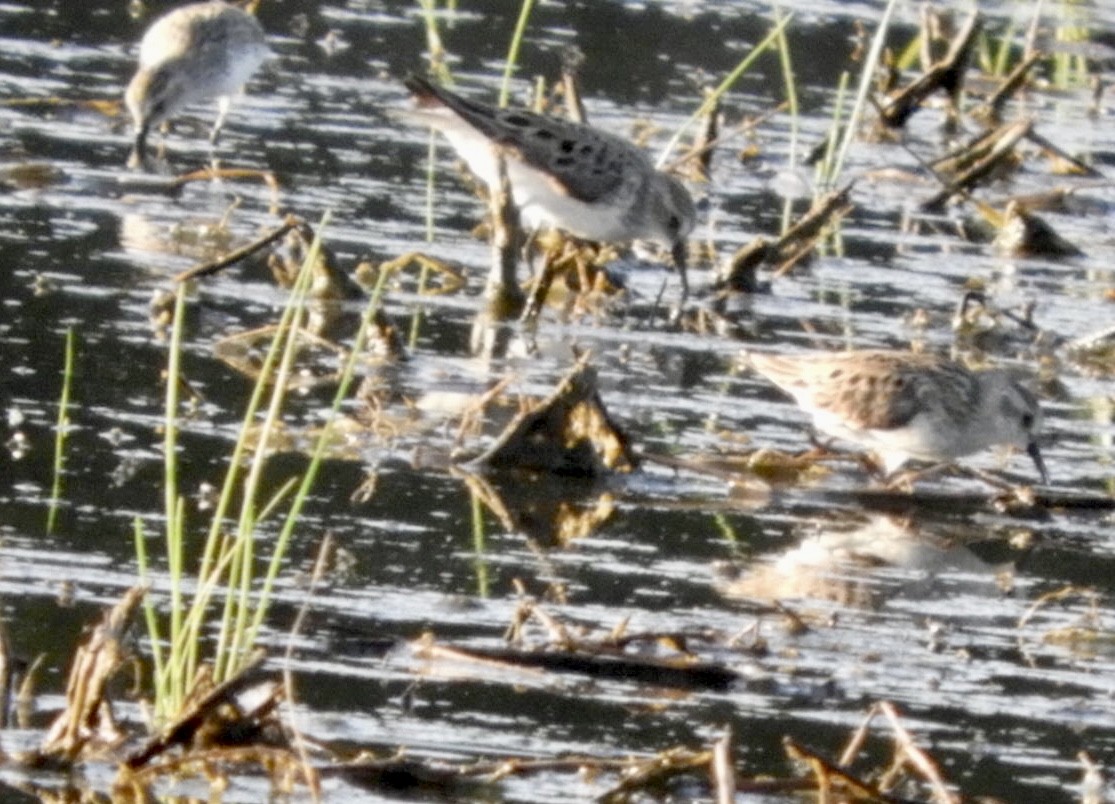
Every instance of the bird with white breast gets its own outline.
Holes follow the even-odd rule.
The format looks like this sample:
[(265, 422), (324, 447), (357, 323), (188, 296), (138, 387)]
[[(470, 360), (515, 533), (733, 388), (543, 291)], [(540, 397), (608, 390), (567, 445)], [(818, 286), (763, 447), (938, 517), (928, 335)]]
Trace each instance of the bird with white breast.
[(134, 122), (135, 140), (127, 165), (137, 167), (145, 163), (148, 134), (152, 129), (167, 121), (191, 104), (217, 98), (218, 113), (209, 141), (215, 145), (231, 105), (231, 97), (243, 87), (270, 53), (263, 30), (253, 14), (220, 0), (209, 0), (180, 7), (159, 18), (150, 26), (141, 40), (138, 68), (125, 93), (125, 102)]
[(929, 354), (875, 350), (803, 355), (769, 355), (748, 353), (745, 360), (753, 369), (794, 398), (798, 405), (811, 415), (818, 431), (878, 453), (884, 470), (890, 476), (912, 459), (936, 462), (950, 462), (1001, 443), (1024, 449), (1034, 461), (1043, 484), (1049, 481), (1037, 440), (1043, 417), (1036, 397), (1009, 372), (1002, 369), (973, 371), (958, 362)]
[(514, 204), (526, 229), (556, 228), (579, 239), (601, 242), (649, 241), (668, 248), (681, 278), (683, 299), (687, 294), (686, 239), (694, 227), (696, 215), (692, 197), (680, 180), (656, 169), (643, 150), (620, 137), (591, 126), (516, 108), (506, 109), (465, 98), (414, 75), (404, 81), (418, 106), (399, 115), (412, 121), (426, 124), (442, 132), (475, 174), (491, 189), (499, 184), (498, 157), (503, 156)]

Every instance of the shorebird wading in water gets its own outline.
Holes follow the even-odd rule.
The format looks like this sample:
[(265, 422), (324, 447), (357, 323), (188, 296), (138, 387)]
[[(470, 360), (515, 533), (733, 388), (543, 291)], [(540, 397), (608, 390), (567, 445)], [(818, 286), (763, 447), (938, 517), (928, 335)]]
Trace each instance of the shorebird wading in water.
[(817, 430), (879, 453), (885, 473), (891, 475), (911, 459), (946, 463), (999, 444), (1007, 444), (1024, 449), (1034, 461), (1043, 483), (1049, 482), (1036, 437), (1043, 421), (1036, 397), (1007, 371), (1000, 369), (973, 371), (954, 361), (934, 355), (874, 350), (790, 356), (746, 354), (746, 361), (758, 372), (795, 399), (798, 405), (812, 416)]
[(150, 130), (171, 118), (187, 105), (217, 97), (218, 115), (209, 139), (215, 145), (231, 103), (231, 96), (239, 90), (269, 54), (262, 28), (252, 14), (219, 0), (185, 5), (162, 16), (149, 27), (140, 44), (138, 69), (125, 92), (125, 101), (134, 121), (135, 141), (128, 163), (132, 168), (143, 164), (146, 156), (146, 142)]
[(552, 227), (582, 239), (601, 242), (651, 241), (670, 249), (681, 279), (683, 300), (688, 291), (686, 272), (686, 239), (695, 225), (695, 208), (689, 192), (679, 180), (656, 169), (642, 149), (619, 137), (584, 124), (542, 115), (522, 109), (503, 109), (461, 97), (418, 76), (409, 76), (404, 83), (417, 101), (417, 108), (400, 114), (405, 118), (428, 125), (442, 132), (475, 174), (491, 189), (499, 185), (497, 154), (503, 156), (514, 202), (524, 226), (531, 230)]

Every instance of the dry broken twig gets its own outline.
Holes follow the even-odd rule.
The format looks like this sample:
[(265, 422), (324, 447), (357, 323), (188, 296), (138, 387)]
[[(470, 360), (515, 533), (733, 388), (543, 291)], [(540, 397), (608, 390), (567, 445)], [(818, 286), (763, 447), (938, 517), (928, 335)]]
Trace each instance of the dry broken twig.
[(916, 804), (906, 799), (891, 796), (868, 782), (835, 765), (817, 753), (806, 748), (787, 736), (783, 741), (783, 745), (790, 758), (807, 764), (813, 772), (818, 790), (824, 792), (831, 791), (835, 786), (846, 791), (856, 798), (888, 804)]
[(982, 26), (982, 18), (977, 12), (970, 15), (964, 26), (957, 34), (948, 53), (913, 82), (889, 98), (879, 111), (879, 120), (889, 128), (900, 128), (918, 110), (925, 99), (938, 90), (943, 90), (948, 94), (954, 105), (963, 83), (963, 78), (975, 43)]
[[(202, 749), (214, 746), (223, 747), (254, 741), (266, 744), (262, 736), (266, 728), (274, 724), (269, 720), (279, 703), (282, 684), (276, 673), (262, 670), (263, 656), (259, 655), (237, 675), (200, 696), (189, 709), (163, 731), (126, 757), (124, 763), (129, 769), (138, 769), (175, 746), (185, 749)], [(261, 687), (266, 690), (265, 694), (256, 694)]]
[(175, 281), (179, 283), (215, 273), (240, 261), (279, 240), (299, 225), (299, 221), (293, 216), (288, 216), (283, 223), (258, 239), (217, 259), (197, 265), (180, 273), (175, 276)]
[(127, 652), (123, 645), (124, 635), (135, 611), (146, 592), (146, 588), (137, 586), (129, 590), (115, 606), (108, 610), (75, 655), (67, 684), (65, 709), (52, 724), (39, 750), (25, 759), (30, 765), (59, 764), (67, 766), (88, 755), (120, 744), (125, 737), (115, 723), (107, 693), (107, 685), (125, 659)]
[(902, 723), (894, 705), (888, 701), (884, 701), (879, 704), (879, 710), (887, 719), (895, 733), (895, 739), (901, 756), (913, 766), (929, 783), (936, 799), (941, 804), (958, 804), (960, 798), (948, 789), (935, 762), (916, 743), (912, 736)]

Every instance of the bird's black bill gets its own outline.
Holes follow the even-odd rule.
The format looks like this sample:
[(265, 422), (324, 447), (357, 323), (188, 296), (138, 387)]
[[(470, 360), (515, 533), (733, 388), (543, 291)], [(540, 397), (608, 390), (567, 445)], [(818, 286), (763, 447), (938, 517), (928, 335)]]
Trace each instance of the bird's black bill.
[(687, 300), (689, 291), (687, 275), (687, 245), (685, 241), (679, 241), (674, 244), (671, 252), (674, 263), (680, 277), (681, 289), (681, 297), (680, 302), (683, 306)]
[(1043, 485), (1048, 485), (1049, 479), (1039, 447), (1036, 441), (1031, 441), (1027, 446), (1026, 451), (1033, 461), (1039, 473)]
[(137, 130), (132, 150), (127, 161), (127, 166), (134, 169), (146, 165), (147, 139), (149, 127), (144, 125)]

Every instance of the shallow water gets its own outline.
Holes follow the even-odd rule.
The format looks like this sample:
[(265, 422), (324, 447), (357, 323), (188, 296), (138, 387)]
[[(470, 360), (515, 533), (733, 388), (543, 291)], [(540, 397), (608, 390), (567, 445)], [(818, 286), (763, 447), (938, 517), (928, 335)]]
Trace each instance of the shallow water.
[[(435, 459), (453, 444), (457, 415), (427, 412), (392, 439), (367, 438), (327, 465), (298, 534), (269, 643), (281, 648), (321, 535), (329, 530), (353, 561), (316, 599), (296, 655), (304, 730), (320, 738), (451, 759), (649, 754), (680, 744), (699, 749), (731, 725), (741, 773), (789, 775), (784, 735), (836, 757), (872, 702), (895, 701), (917, 739), (964, 794), (1013, 801), (1078, 801), (1079, 750), (1106, 766), (1115, 763), (1111, 622), (1115, 551), (1108, 514), (1061, 512), (1023, 520), (981, 506), (923, 505), (890, 517), (868, 511), (848, 493), (869, 482), (854, 464), (839, 464), (815, 485), (756, 492), (760, 481), (741, 474), (738, 483), (654, 466), (596, 489), (503, 482), (503, 502), (536, 526), (508, 528), (490, 513), (483, 545), (474, 542), (469, 489)], [(629, 309), (568, 322), (547, 311), (533, 345), (512, 325), (503, 356), (475, 356), (470, 344), (490, 251), (469, 233), (484, 212), (439, 146), (434, 242), (425, 243), (426, 134), (400, 128), (386, 113), (407, 103), (399, 77), (423, 64), (424, 33), (415, 7), (406, 3), (264, 3), (259, 15), (276, 53), (229, 116), (219, 153), (226, 165), (271, 170), (280, 180), (277, 207), (315, 223), (328, 210), (327, 242), (345, 263), (421, 250), (464, 267), (470, 282), (464, 293), (422, 301), (406, 289), (389, 292), (385, 311), (405, 331), (417, 309), (425, 313), (410, 361), (383, 375), (405, 421), (405, 398), (434, 406), (512, 375), (512, 390), (541, 396), (572, 366), (574, 349), (591, 349), (607, 407), (643, 450), (700, 458), (764, 446), (791, 451), (808, 447), (804, 417), (774, 389), (735, 368), (740, 348), (900, 347), (916, 342), (947, 351), (952, 312), (969, 282), (978, 278), (1002, 308), (1036, 300), (1035, 321), (1060, 337), (1080, 337), (1110, 324), (1115, 249), (1107, 226), (1113, 190), (1096, 181), (1050, 177), (1047, 163), (1032, 156), (1014, 182), (984, 190), (984, 199), (1063, 184), (1081, 187), (1080, 211), (1044, 216), (1087, 255), (1076, 259), (1009, 259), (948, 233), (907, 233), (901, 221), (936, 185), (870, 179), (877, 168), (909, 168), (944, 151), (937, 109), (915, 116), (904, 145), (857, 145), (849, 161), (857, 209), (841, 226), (840, 248), (778, 280), (738, 315), (734, 334), (677, 334), (644, 314), (670, 274), (656, 267), (628, 272)], [(159, 531), (164, 345), (152, 332), (147, 303), (177, 272), (278, 224), (271, 192), (257, 182), (195, 183), (171, 197), (122, 169), (130, 145), (126, 124), (77, 102), (120, 97), (145, 20), (122, 17), (120, 3), (0, 4), (0, 407), (9, 411), (0, 458), (0, 590), (13, 653), (26, 659), (45, 652), (38, 726), (59, 706), (69, 656), (84, 623), (137, 578), (131, 525), (136, 515)], [(770, 28), (766, 8), (752, 3), (542, 4), (530, 24), (516, 90), (537, 74), (553, 77), (565, 43), (586, 51), (584, 89), (591, 121), (620, 134), (650, 120), (657, 148), (694, 108), (693, 74), (722, 75)], [(515, 581), (561, 616), (608, 630), (627, 617), (630, 630), (746, 635), (731, 649), (722, 638), (701, 647), (701, 657), (738, 670), (748, 678), (726, 693), (670, 692), (640, 684), (431, 664), (383, 645), (431, 631), (445, 641), (497, 647), (519, 601)], [(196, 505), (202, 483), (219, 484), (250, 384), (213, 356), (216, 339), (273, 322), (284, 299), (258, 261), (202, 280), (190, 304), (185, 374), (202, 399), (182, 438), (182, 487)], [(778, 233), (790, 146), (788, 117), (776, 114), (755, 128), (758, 158), (741, 165), (742, 136), (718, 151), (697, 240), (709, 239), (723, 258), (756, 235)], [(1064, 362), (1058, 388), (1044, 387), (1048, 467), (1056, 487), (1105, 494), (1111, 489), (1113, 385)], [(877, 19), (878, 4), (809, 3), (789, 26), (802, 104), (800, 141), (809, 148), (824, 134), (858, 14)], [(517, 11), (513, 3), (467, 3), (442, 32), (462, 87), (492, 98)], [(1106, 172), (1115, 153), (1110, 95), (1091, 119), (1087, 89), (1030, 93), (1016, 112), (1037, 115), (1040, 133)], [(45, 532), (64, 334), (72, 326), (79, 340), (62, 508), (54, 532)], [(730, 122), (765, 113), (782, 100), (779, 65), (770, 56), (742, 81), (725, 108)], [(559, 801), (600, 795), (606, 784), (555, 774), (503, 783), (505, 800)], [(209, 108), (182, 117), (165, 141), (175, 171), (204, 166)], [(614, 506), (603, 527), (563, 542), (546, 526), (555, 497), (581, 507)], [(1012, 331), (989, 354), (1030, 371), (1037, 359), (1024, 334)], [(887, 761), (890, 733), (877, 721), (858, 770)], [(291, 411), (291, 426), (315, 420), (326, 393), (313, 393)], [(276, 483), (305, 467), (299, 455), (276, 457), (268, 472)], [(973, 480), (929, 481), (930, 492), (984, 492)], [(1015, 4), (991, 5), (988, 29), (1005, 31)], [(1082, 24), (1110, 31), (1111, 11), (1091, 8)], [(1079, 591), (1026, 615), (1042, 596), (1069, 585)], [(811, 626), (794, 630), (769, 603), (777, 600)], [(711, 271), (690, 269), (697, 297), (707, 294)], [(372, 472), (378, 483), (369, 501), (350, 499)], [(904, 10), (895, 36), (908, 42), (915, 11)], [(354, 302), (338, 326), (351, 332), (363, 304)], [(1025, 456), (1013, 457), (1009, 471), (1032, 480)], [(1005, 465), (990, 453), (971, 462), (993, 470)], [(332, 795), (366, 795), (331, 779)]]

